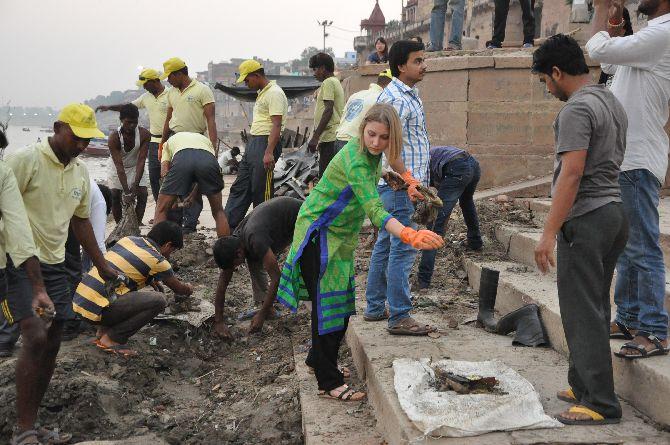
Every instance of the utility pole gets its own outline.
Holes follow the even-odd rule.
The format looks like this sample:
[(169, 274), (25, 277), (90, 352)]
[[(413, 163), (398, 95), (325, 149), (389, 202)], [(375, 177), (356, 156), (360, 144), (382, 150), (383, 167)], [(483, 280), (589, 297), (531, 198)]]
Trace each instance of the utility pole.
[(331, 26), (333, 23), (332, 19), (331, 21), (326, 20), (320, 21), (317, 20), (318, 25), (323, 27), (323, 52), (327, 51), (326, 50), (326, 38), (329, 34), (326, 32), (326, 28)]

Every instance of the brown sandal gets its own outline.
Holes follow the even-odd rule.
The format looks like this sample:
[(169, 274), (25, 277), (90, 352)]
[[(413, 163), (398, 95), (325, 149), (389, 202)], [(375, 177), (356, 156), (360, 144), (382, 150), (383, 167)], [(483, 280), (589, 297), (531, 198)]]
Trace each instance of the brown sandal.
[(410, 317), (407, 317), (399, 322), (395, 325), (386, 329), (392, 335), (420, 336), (425, 336), (434, 331), (435, 329), (429, 325), (420, 325), (417, 321)]
[(343, 401), (348, 402), (358, 402), (363, 400), (367, 397), (366, 393), (362, 392), (355, 391), (345, 384), (341, 387), (345, 388), (336, 396), (331, 393), (339, 388), (336, 388), (330, 391), (326, 391), (322, 390), (318, 392), (320, 397)]

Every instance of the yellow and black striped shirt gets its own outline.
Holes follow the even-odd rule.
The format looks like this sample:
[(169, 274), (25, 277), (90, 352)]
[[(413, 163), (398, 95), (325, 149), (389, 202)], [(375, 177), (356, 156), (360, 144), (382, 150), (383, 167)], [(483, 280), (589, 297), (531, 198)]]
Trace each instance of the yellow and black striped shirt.
[[(116, 288), (115, 293), (121, 295), (144, 288), (153, 281), (160, 281), (174, 275), (171, 265), (160, 253), (158, 246), (153, 240), (143, 237), (125, 237), (118, 241), (104, 256), (110, 266), (127, 277), (129, 282), (128, 286), (123, 284)], [(100, 276), (95, 266), (89, 272), (84, 275), (73, 297), (73, 308), (75, 312), (92, 321), (100, 321), (102, 310), (110, 304), (105, 292), (104, 280)]]

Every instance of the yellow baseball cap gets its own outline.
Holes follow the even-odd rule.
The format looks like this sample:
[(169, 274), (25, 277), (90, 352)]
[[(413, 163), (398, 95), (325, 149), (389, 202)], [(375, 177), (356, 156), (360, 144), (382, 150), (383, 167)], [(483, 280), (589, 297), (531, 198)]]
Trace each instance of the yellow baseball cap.
[(78, 103), (73, 103), (67, 105), (61, 110), (57, 120), (68, 124), (76, 136), (81, 138), (88, 139), (96, 137), (105, 137), (104, 133), (97, 128), (97, 123), (94, 110), (90, 107), (84, 104)]
[(170, 74), (174, 72), (182, 69), (186, 67), (186, 63), (181, 59), (177, 57), (174, 57), (169, 59), (163, 63), (164, 70), (164, 74), (159, 78), (162, 80), (166, 79)]
[(160, 79), (160, 73), (156, 70), (149, 68), (147, 68), (142, 71), (139, 75), (139, 79), (136, 83), (137, 86), (140, 87), (144, 86), (145, 83), (150, 80)]
[(239, 71), (239, 76), (236, 83), (242, 83), (248, 75), (263, 68), (262, 64), (256, 60), (249, 59), (251, 60), (246, 60), (240, 64), (238, 69)]
[(386, 77), (390, 79), (393, 79), (393, 77), (390, 69), (383, 70), (385, 71), (380, 72), (378, 76), (381, 77)]

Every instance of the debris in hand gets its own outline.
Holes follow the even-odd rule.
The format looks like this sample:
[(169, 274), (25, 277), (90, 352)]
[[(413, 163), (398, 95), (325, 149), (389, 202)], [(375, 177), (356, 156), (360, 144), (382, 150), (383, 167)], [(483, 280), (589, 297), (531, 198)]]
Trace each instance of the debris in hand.
[[(424, 200), (419, 200), (416, 204), (415, 211), (411, 219), (418, 224), (426, 226), (432, 225), (437, 216), (439, 209), (443, 207), (443, 201), (438, 197), (436, 188), (417, 185), (417, 191), (423, 195)], [(395, 191), (405, 190), (409, 187), (402, 177), (397, 173), (393, 171), (385, 171), (382, 177), (390, 188)]]

